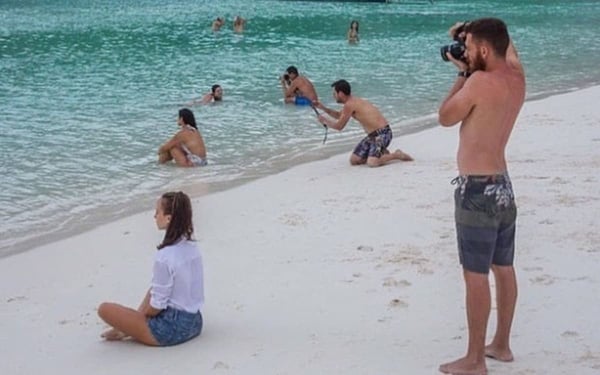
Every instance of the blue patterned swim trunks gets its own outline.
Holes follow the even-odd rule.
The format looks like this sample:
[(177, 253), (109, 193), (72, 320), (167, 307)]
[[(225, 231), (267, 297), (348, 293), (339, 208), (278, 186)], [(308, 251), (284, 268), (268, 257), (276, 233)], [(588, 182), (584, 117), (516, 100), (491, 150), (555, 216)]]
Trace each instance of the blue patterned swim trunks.
[(352, 153), (365, 160), (369, 157), (373, 157), (380, 158), (386, 151), (393, 137), (391, 128), (387, 124), (386, 126), (370, 133), (362, 140), (358, 144)]

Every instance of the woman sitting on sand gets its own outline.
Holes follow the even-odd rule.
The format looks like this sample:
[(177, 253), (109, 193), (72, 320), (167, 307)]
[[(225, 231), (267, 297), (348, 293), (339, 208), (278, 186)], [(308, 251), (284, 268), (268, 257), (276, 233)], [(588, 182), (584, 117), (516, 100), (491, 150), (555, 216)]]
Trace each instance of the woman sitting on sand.
[(347, 33), (347, 39), (349, 43), (357, 43), (359, 40), (359, 25), (358, 21), (354, 20), (352, 20), (349, 29)]
[(180, 109), (177, 123), (181, 128), (171, 139), (160, 147), (158, 151), (159, 159), (159, 163), (163, 164), (173, 159), (178, 166), (188, 167), (199, 166), (203, 166), (207, 164), (206, 157), (206, 148), (202, 137), (198, 130), (193, 112), (186, 108)]
[(113, 328), (100, 335), (107, 340), (114, 341), (130, 337), (144, 344), (152, 346), (167, 346), (179, 344), (198, 336), (202, 329), (203, 322), (201, 310), (204, 301), (202, 257), (196, 244), (192, 239), (193, 230), (191, 201), (188, 196), (182, 192), (167, 192), (158, 199), (154, 216), (158, 229), (166, 231), (162, 243), (157, 246), (158, 250), (155, 254), (151, 287), (137, 310), (119, 304), (106, 302), (101, 304), (98, 309), (98, 315)]

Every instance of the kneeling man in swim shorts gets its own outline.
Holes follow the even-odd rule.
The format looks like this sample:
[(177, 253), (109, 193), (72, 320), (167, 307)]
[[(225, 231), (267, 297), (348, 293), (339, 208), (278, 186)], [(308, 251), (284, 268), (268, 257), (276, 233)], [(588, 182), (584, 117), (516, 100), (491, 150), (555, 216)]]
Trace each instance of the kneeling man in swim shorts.
[(310, 80), (304, 76), (299, 75), (297, 68), (293, 66), (291, 66), (286, 69), (286, 73), (280, 79), (284, 95), (285, 103), (300, 105), (312, 105), (312, 103), (318, 100), (318, 97), (314, 86)]
[(322, 124), (328, 127), (341, 131), (346, 125), (351, 117), (355, 119), (361, 124), (367, 135), (355, 148), (351, 156), (350, 161), (351, 165), (357, 165), (366, 164), (371, 167), (378, 167), (392, 160), (413, 161), (412, 157), (398, 149), (394, 152), (390, 153), (387, 148), (392, 140), (392, 131), (387, 121), (376, 107), (367, 100), (351, 95), (351, 85), (345, 80), (338, 80), (331, 85), (333, 88), (333, 96), (337, 103), (344, 104), (342, 111), (336, 111), (326, 107), (321, 102), (316, 102), (315, 106), (323, 110), (330, 116), (336, 119), (337, 122), (322, 115), (318, 117)]

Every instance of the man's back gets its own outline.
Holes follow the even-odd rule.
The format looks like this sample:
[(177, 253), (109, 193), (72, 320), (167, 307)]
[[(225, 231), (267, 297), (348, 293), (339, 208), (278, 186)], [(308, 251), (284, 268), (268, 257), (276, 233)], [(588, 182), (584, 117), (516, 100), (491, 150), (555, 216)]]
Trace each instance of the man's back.
[(525, 98), (525, 82), (522, 70), (507, 64), (498, 69), (491, 71), (478, 71), (469, 79), (467, 85), (474, 100), (474, 105), (468, 116), (463, 120), (460, 130), (460, 142), (457, 157), (459, 171), (461, 175), (488, 175), (501, 173), (506, 171), (505, 148), (514, 125)]
[(360, 122), (366, 132), (369, 133), (382, 128), (389, 124), (388, 122), (378, 109), (373, 104), (366, 100), (352, 95), (351, 98), (343, 105), (350, 111), (353, 118)]
[(318, 97), (314, 86), (311, 81), (307, 78), (303, 76), (299, 76), (293, 81), (296, 87), (300, 92), (303, 96), (313, 101), (317, 101)]

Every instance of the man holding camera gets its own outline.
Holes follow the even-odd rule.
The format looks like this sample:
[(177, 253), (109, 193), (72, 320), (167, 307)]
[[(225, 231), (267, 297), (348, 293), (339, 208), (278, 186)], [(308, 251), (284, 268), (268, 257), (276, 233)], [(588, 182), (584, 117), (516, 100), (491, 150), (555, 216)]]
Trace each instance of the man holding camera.
[(392, 131), (387, 121), (381, 113), (373, 104), (366, 100), (352, 95), (350, 83), (343, 79), (332, 83), (333, 95), (337, 103), (343, 104), (342, 110), (338, 111), (325, 107), (321, 102), (315, 102), (314, 106), (321, 109), (336, 120), (330, 119), (323, 115), (318, 116), (319, 121), (325, 126), (341, 131), (352, 117), (361, 124), (367, 135), (355, 148), (350, 158), (350, 165), (359, 165), (366, 164), (371, 167), (378, 167), (393, 160), (412, 161), (412, 157), (399, 149), (391, 154), (387, 149), (392, 139)]
[(286, 73), (280, 79), (284, 95), (285, 103), (289, 103), (299, 105), (312, 105), (312, 103), (318, 101), (318, 97), (314, 86), (310, 80), (304, 76), (299, 75), (297, 68), (293, 66), (291, 66), (286, 69)]
[[(458, 76), (439, 110), (439, 121), (442, 126), (452, 126), (461, 122), (457, 159), (459, 174), (451, 183), (458, 185), (455, 192), (455, 215), (459, 255), (466, 287), (466, 304), (469, 338), (467, 354), (458, 360), (441, 365), (439, 371), (448, 374), (487, 374), (485, 356), (504, 362), (512, 362), (513, 356), (510, 347), (510, 332), (515, 309), (517, 294), (516, 276), (513, 265), (516, 210), (514, 196), (505, 158), (505, 148), (525, 98), (525, 79), (523, 69), (503, 21), (491, 17), (455, 25), (450, 32), (459, 42), (446, 48), (445, 57), (458, 68)], [(491, 268), (495, 277), (497, 305), (497, 325), (495, 335), (491, 343), (485, 347), (486, 329), (491, 307), (491, 296), (488, 275)], [(455, 46), (462, 42), (464, 47), (464, 55), (457, 55)]]

